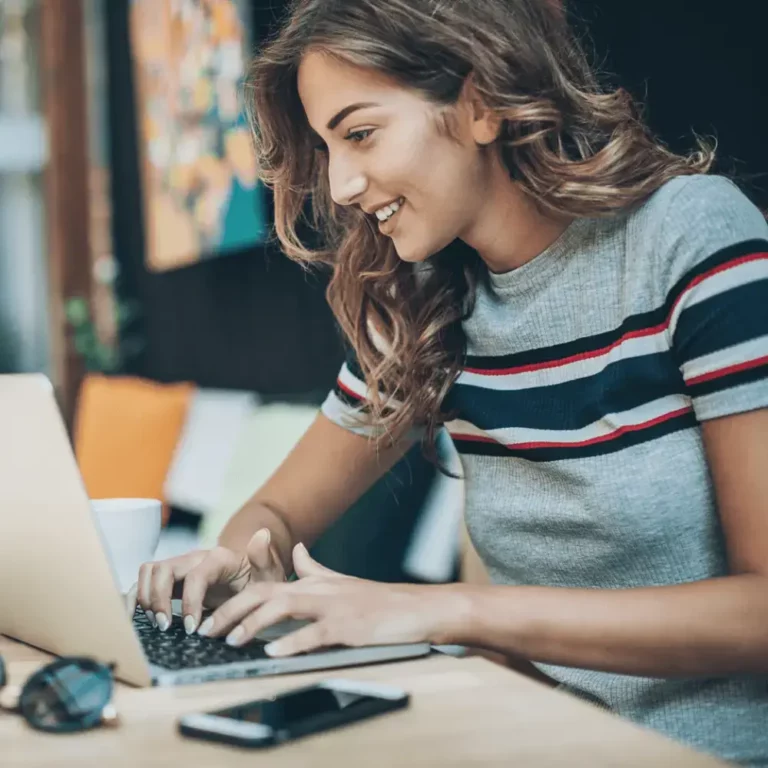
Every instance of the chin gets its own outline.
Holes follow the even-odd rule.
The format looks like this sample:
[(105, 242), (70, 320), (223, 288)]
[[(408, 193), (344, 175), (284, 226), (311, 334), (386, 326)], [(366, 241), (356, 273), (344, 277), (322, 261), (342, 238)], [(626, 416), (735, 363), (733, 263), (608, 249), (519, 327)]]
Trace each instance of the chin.
[(427, 260), (436, 253), (440, 252), (440, 248), (427, 247), (424, 245), (419, 246), (414, 244), (410, 244), (393, 240), (396, 253), (402, 261), (410, 263), (419, 263)]

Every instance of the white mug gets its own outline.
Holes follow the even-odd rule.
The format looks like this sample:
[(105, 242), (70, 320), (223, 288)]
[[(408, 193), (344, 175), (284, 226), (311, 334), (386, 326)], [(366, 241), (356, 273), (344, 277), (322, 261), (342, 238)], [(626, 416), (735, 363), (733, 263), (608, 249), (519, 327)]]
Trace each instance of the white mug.
[(158, 544), (161, 530), (162, 504), (160, 500), (135, 498), (91, 499), (91, 506), (121, 590), (125, 594), (136, 581), (140, 565), (152, 559)]

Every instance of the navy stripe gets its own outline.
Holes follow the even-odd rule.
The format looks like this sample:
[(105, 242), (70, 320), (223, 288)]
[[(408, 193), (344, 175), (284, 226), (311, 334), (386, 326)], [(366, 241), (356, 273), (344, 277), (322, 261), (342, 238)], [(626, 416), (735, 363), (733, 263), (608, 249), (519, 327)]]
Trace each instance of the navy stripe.
[(558, 384), (517, 390), (495, 390), (463, 384), (455, 384), (444, 403), (444, 410), (450, 412), (457, 411), (457, 418), (467, 421), (484, 430), (512, 427), (557, 430), (571, 430), (586, 427), (610, 413), (619, 413), (669, 395), (686, 394), (683, 377), (670, 351), (616, 361), (592, 376)]
[(768, 380), (768, 362), (759, 366), (729, 374), (688, 386), (687, 391), (693, 399), (742, 385), (751, 383), (762, 380)]
[(582, 459), (610, 454), (687, 429), (697, 427), (698, 423), (693, 412), (690, 411), (681, 415), (642, 430), (625, 433), (612, 439), (585, 446), (520, 449), (511, 449), (501, 444), (472, 441), (453, 437), (458, 453), (465, 455), (490, 456), (524, 459), (533, 462), (546, 462)]
[(768, 334), (768, 279), (761, 279), (723, 292), (686, 308), (680, 315), (673, 340), (676, 357), (680, 364)]
[(351, 347), (347, 347), (345, 356), (345, 360), (347, 367), (354, 377), (361, 381), (365, 382), (365, 377), (356, 355), (354, 351)]
[(768, 251), (768, 240), (760, 239), (753, 239), (730, 246), (719, 251), (698, 264), (678, 281), (668, 294), (663, 306), (651, 311), (627, 317), (618, 328), (598, 334), (547, 347), (543, 347), (512, 354), (496, 356), (468, 356), (464, 367), (492, 371), (540, 364), (553, 363), (573, 356), (592, 353), (616, 343), (626, 334), (653, 328), (666, 322), (675, 303), (694, 279), (712, 269), (742, 256)]
[[(360, 382), (365, 384), (365, 378), (363, 372), (353, 348), (349, 345), (345, 343), (345, 363), (350, 373)], [(342, 389), (337, 378), (333, 391), (337, 397), (345, 404), (355, 408), (360, 408), (361, 404), (367, 401), (366, 397), (351, 394)]]
[(759, 253), (768, 253), (768, 240), (762, 239), (754, 239), (741, 242), (723, 249), (698, 263), (677, 281), (669, 293), (666, 304), (671, 309), (674, 304), (695, 279), (716, 268), (741, 257)]

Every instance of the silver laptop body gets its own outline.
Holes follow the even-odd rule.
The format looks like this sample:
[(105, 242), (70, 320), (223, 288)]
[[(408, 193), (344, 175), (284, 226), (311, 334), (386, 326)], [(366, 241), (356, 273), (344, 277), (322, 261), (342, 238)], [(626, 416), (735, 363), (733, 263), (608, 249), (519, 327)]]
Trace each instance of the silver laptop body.
[[(264, 658), (172, 670), (150, 663), (131, 619), (126, 615), (124, 600), (97, 527), (50, 381), (40, 374), (0, 375), (0, 633), (59, 655), (87, 656), (115, 665), (115, 676), (136, 686), (171, 685), (352, 666), (423, 656), (431, 651), (428, 643), (329, 650), (283, 659)], [(277, 635), (274, 627), (266, 639)]]

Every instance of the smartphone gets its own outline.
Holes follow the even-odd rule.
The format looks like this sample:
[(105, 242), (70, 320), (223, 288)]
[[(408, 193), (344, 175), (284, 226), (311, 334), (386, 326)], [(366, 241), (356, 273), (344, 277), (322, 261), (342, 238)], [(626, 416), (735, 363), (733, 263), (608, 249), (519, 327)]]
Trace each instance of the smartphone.
[(310, 734), (330, 729), (387, 712), (404, 708), (409, 704), (409, 695), (403, 690), (380, 684), (331, 679), (311, 686), (286, 692), (271, 698), (251, 702), (204, 714), (192, 714), (182, 717), (179, 722), (179, 730), (183, 735), (247, 747), (262, 747), (274, 745)]

